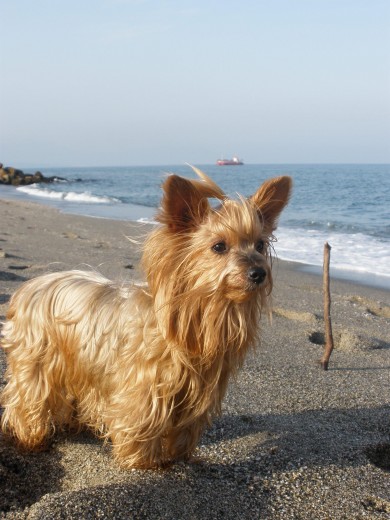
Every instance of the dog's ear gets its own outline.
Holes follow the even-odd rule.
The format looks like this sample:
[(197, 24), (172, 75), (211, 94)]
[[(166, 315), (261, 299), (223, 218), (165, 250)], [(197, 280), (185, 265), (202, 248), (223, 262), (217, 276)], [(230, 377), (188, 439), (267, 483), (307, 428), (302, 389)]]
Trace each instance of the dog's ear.
[(161, 209), (157, 217), (158, 221), (166, 225), (174, 232), (184, 231), (191, 228), (197, 227), (202, 221), (210, 208), (207, 198), (208, 194), (199, 181), (192, 181), (176, 175), (170, 175), (165, 181), (162, 186), (164, 194), (161, 205)]
[(271, 233), (276, 229), (279, 216), (285, 206), (288, 203), (292, 188), (292, 179), (288, 176), (280, 176), (282, 177), (273, 178), (266, 181), (260, 187), (255, 194), (250, 197), (250, 201), (254, 204), (257, 210), (267, 232)]

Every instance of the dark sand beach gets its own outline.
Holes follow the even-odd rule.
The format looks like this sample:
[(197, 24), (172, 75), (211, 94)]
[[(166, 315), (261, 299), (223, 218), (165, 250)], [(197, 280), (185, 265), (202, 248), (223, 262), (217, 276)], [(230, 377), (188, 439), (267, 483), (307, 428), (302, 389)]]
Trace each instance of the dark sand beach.
[[(48, 451), (31, 454), (19, 453), (0, 436), (0, 518), (13, 519), (260, 519), (390, 519), (390, 291), (337, 280), (331, 280), (333, 328), (336, 346), (326, 373), (317, 366), (322, 353), (323, 311), (321, 276), (300, 271), (292, 264), (276, 260), (274, 264), (273, 321), (263, 318), (261, 344), (249, 356), (236, 381), (231, 382), (221, 416), (203, 436), (193, 462), (176, 464), (164, 471), (119, 470), (110, 456), (110, 447), (88, 433), (55, 436)], [(4, 320), (10, 296), (26, 280), (44, 273), (75, 268), (93, 268), (111, 278), (122, 280), (143, 280), (137, 267), (141, 251), (125, 237), (142, 237), (149, 229), (147, 225), (62, 214), (53, 209), (36, 204), (1, 199), (0, 204), (0, 319)], [(0, 352), (0, 375), (4, 374), (5, 356)]]

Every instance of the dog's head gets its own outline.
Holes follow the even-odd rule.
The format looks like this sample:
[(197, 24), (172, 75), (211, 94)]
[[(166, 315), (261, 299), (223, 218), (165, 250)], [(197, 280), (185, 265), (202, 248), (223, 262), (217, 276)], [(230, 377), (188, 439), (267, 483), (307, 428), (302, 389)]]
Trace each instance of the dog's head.
[[(172, 174), (164, 181), (162, 205), (156, 219), (162, 224), (149, 237), (145, 243), (143, 261), (158, 326), (165, 339), (173, 345), (177, 345), (201, 359), (203, 365), (210, 365), (223, 350), (244, 354), (247, 346), (254, 343), (261, 311), (266, 305), (272, 287), (271, 262), (270, 248), (279, 215), (288, 201), (291, 189), (291, 178), (280, 177), (266, 181), (250, 198), (228, 199), (221, 189), (201, 171), (194, 168), (201, 180), (188, 180)], [(208, 199), (217, 199), (218, 206), (211, 205)]]
[[(271, 292), (272, 284), (270, 261), (271, 242), (281, 212), (289, 200), (292, 182), (290, 177), (284, 176), (268, 180), (251, 197), (234, 200), (227, 198), (221, 189), (201, 171), (194, 168), (201, 180), (190, 180), (174, 175), (170, 176), (164, 181), (162, 206), (157, 218), (164, 227), (164, 233), (167, 258), (176, 268), (176, 275), (185, 283), (187, 290), (201, 292), (205, 295), (215, 293), (237, 303), (248, 300), (260, 293), (265, 294)], [(208, 203), (210, 198), (218, 199), (219, 205), (215, 208)]]

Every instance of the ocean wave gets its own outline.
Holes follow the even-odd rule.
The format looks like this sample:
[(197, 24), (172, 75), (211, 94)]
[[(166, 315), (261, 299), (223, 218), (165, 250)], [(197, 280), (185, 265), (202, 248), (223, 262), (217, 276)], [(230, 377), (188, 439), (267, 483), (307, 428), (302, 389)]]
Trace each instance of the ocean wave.
[(141, 217), (136, 220), (136, 222), (144, 224), (151, 224), (155, 225), (158, 224), (154, 218), (145, 217)]
[(362, 222), (356, 219), (352, 222), (344, 218), (344, 220), (340, 217), (334, 220), (323, 219), (323, 220), (318, 219), (300, 218), (302, 219), (292, 218), (285, 219), (283, 214), (283, 222), (287, 227), (296, 228), (308, 231), (312, 231), (313, 230), (324, 233), (328, 233), (335, 232), (348, 235), (361, 233), (367, 235), (373, 236), (379, 239), (390, 239), (390, 227), (387, 223), (386, 218), (384, 218), (373, 226), (371, 222)]
[(64, 192), (52, 190), (40, 187), (38, 184), (31, 184), (33, 185), (18, 187), (17, 190), (28, 195), (52, 200), (65, 201), (79, 203), (104, 204), (111, 203), (120, 203), (121, 201), (117, 198), (105, 196), (99, 196), (92, 194), (89, 192), (82, 192), (80, 193), (72, 191)]
[(359, 273), (368, 273), (380, 276), (390, 277), (390, 250), (388, 241), (379, 239), (360, 233), (351, 234), (345, 233), (327, 232), (297, 228), (280, 227), (276, 233), (278, 240), (275, 246), (275, 252), (280, 259), (292, 261), (322, 267), (323, 259), (324, 242), (328, 242), (331, 247), (331, 268), (347, 271), (353, 271)]

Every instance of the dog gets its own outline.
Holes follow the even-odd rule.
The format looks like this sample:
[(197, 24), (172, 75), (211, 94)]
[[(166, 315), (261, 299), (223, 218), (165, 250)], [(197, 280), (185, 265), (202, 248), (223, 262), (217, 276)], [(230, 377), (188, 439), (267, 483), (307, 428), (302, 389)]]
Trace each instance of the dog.
[(189, 179), (172, 174), (164, 180), (162, 203), (157, 216), (159, 224), (146, 239), (143, 247), (142, 264), (148, 283), (144, 286), (117, 284), (94, 272), (72, 271), (51, 273), (25, 282), (12, 297), (3, 332), (2, 344), (7, 356), (6, 385), (1, 396), (3, 432), (27, 450), (38, 450), (55, 431), (75, 427), (87, 427), (111, 442), (114, 458), (124, 468), (156, 468), (190, 458), (204, 430), (219, 413), (229, 378), (242, 364), (248, 349), (257, 343), (260, 317), (268, 302), (272, 288), (271, 257), (272, 243), (279, 215), (289, 200), (292, 183), (290, 176), (268, 179), (251, 197), (232, 200), (203, 172), (194, 167), (199, 179)]

